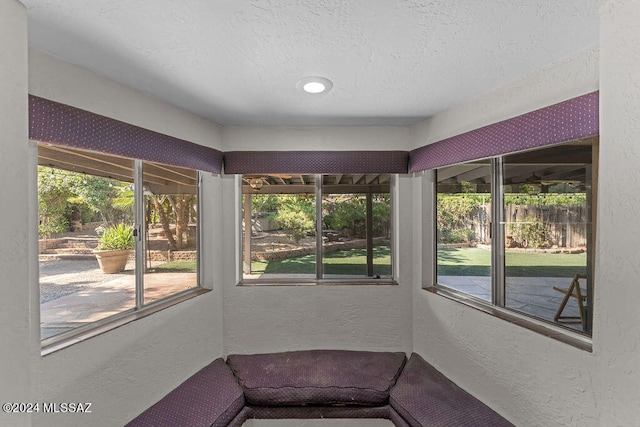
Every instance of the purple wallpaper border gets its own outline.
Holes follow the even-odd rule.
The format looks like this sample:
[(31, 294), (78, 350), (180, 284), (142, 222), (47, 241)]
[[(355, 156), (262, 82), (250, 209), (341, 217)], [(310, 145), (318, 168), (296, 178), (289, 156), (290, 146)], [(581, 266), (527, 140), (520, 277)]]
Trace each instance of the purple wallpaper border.
[(216, 173), (220, 173), (222, 168), (223, 153), (217, 150), (146, 129), (74, 107), (29, 94), (29, 138), (36, 141), (60, 145), (136, 159)]
[(537, 110), (427, 145), (411, 151), (409, 172), (415, 172), (463, 162), (495, 156), (598, 135), (599, 131), (599, 92), (597, 91)]
[(225, 174), (236, 174), (251, 173), (256, 174), (283, 173), (306, 174), (355, 173), (397, 173), (406, 174), (408, 169), (409, 155), (408, 151), (231, 151), (224, 154)]
[(597, 91), (433, 143), (411, 151), (233, 151), (226, 153), (77, 108), (29, 94), (29, 137), (33, 140), (121, 156), (216, 173), (221, 173), (223, 163), (226, 174), (259, 173), (299, 173), (303, 174), (352, 173), (401, 173), (414, 172), (589, 137), (599, 135), (599, 93)]

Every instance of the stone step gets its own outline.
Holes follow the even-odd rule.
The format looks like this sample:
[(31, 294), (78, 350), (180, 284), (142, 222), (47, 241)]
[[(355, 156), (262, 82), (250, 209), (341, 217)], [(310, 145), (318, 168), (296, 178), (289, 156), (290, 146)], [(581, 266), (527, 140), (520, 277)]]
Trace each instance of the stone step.
[(57, 254), (62, 255), (83, 254), (88, 254), (93, 255), (93, 248), (71, 248), (63, 248), (47, 249), (42, 251), (41, 254)]
[(96, 247), (98, 243), (97, 240), (93, 240), (95, 241), (67, 241), (57, 244), (57, 248), (61, 249), (64, 248), (87, 248), (92, 249)]
[(53, 254), (39, 254), (39, 261), (67, 260), (96, 260), (95, 254), (61, 254), (55, 253)]

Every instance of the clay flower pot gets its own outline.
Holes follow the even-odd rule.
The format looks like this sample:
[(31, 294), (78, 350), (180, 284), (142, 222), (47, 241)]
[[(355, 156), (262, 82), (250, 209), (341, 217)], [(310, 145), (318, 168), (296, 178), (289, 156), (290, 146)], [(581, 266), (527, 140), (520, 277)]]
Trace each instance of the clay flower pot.
[(124, 270), (130, 253), (135, 245), (133, 228), (123, 223), (101, 230), (99, 233), (98, 245), (94, 251), (94, 253), (103, 272), (109, 274), (117, 273)]
[(94, 253), (95, 254), (100, 267), (103, 272), (107, 274), (112, 274), (120, 272), (124, 270), (131, 250), (127, 249), (121, 250), (95, 250)]

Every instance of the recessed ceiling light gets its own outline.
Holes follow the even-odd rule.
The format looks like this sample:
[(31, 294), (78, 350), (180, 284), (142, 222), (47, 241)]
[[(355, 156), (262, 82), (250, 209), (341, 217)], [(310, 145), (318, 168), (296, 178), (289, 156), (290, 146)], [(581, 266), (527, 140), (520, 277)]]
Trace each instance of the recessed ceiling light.
[(308, 93), (312, 94), (316, 94), (325, 93), (331, 90), (334, 84), (328, 79), (323, 77), (313, 76), (309, 76), (311, 77), (306, 77), (298, 81), (296, 86), (300, 89)]
[(326, 87), (323, 83), (319, 82), (311, 82), (304, 84), (303, 89), (303, 90), (309, 93), (319, 93), (324, 92)]

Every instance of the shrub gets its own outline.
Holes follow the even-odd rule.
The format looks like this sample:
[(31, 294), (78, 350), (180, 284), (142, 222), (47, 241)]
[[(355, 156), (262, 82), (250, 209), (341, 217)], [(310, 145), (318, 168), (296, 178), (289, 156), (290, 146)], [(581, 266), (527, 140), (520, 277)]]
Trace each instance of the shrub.
[(306, 236), (306, 231), (314, 228), (315, 208), (313, 201), (309, 198), (302, 195), (295, 195), (291, 196), (283, 196), (277, 213), (274, 217), (274, 222), (292, 239), (297, 243)]
[(438, 194), (437, 201), (437, 229), (439, 241), (443, 243), (464, 243), (470, 241), (474, 233), (468, 226), (472, 221), (474, 215), (479, 207), (479, 203), (476, 197), (468, 197), (465, 195), (452, 195)]
[(529, 216), (522, 221), (508, 224), (509, 233), (511, 234), (518, 245), (524, 248), (538, 248), (547, 246), (548, 244), (547, 232), (544, 223), (534, 216)]
[(439, 230), (439, 241), (443, 243), (466, 243), (470, 241), (473, 234), (473, 231), (467, 228), (456, 228), (458, 229)]
[(64, 217), (57, 217), (52, 221), (44, 220), (39, 224), (38, 228), (38, 232), (39, 238), (43, 238), (46, 239), (50, 238), (52, 234), (61, 233), (65, 233), (68, 229), (68, 223)]
[(135, 243), (133, 232), (133, 228), (123, 223), (122, 223), (106, 228), (100, 235), (98, 242), (97, 250), (113, 250), (134, 249)]

